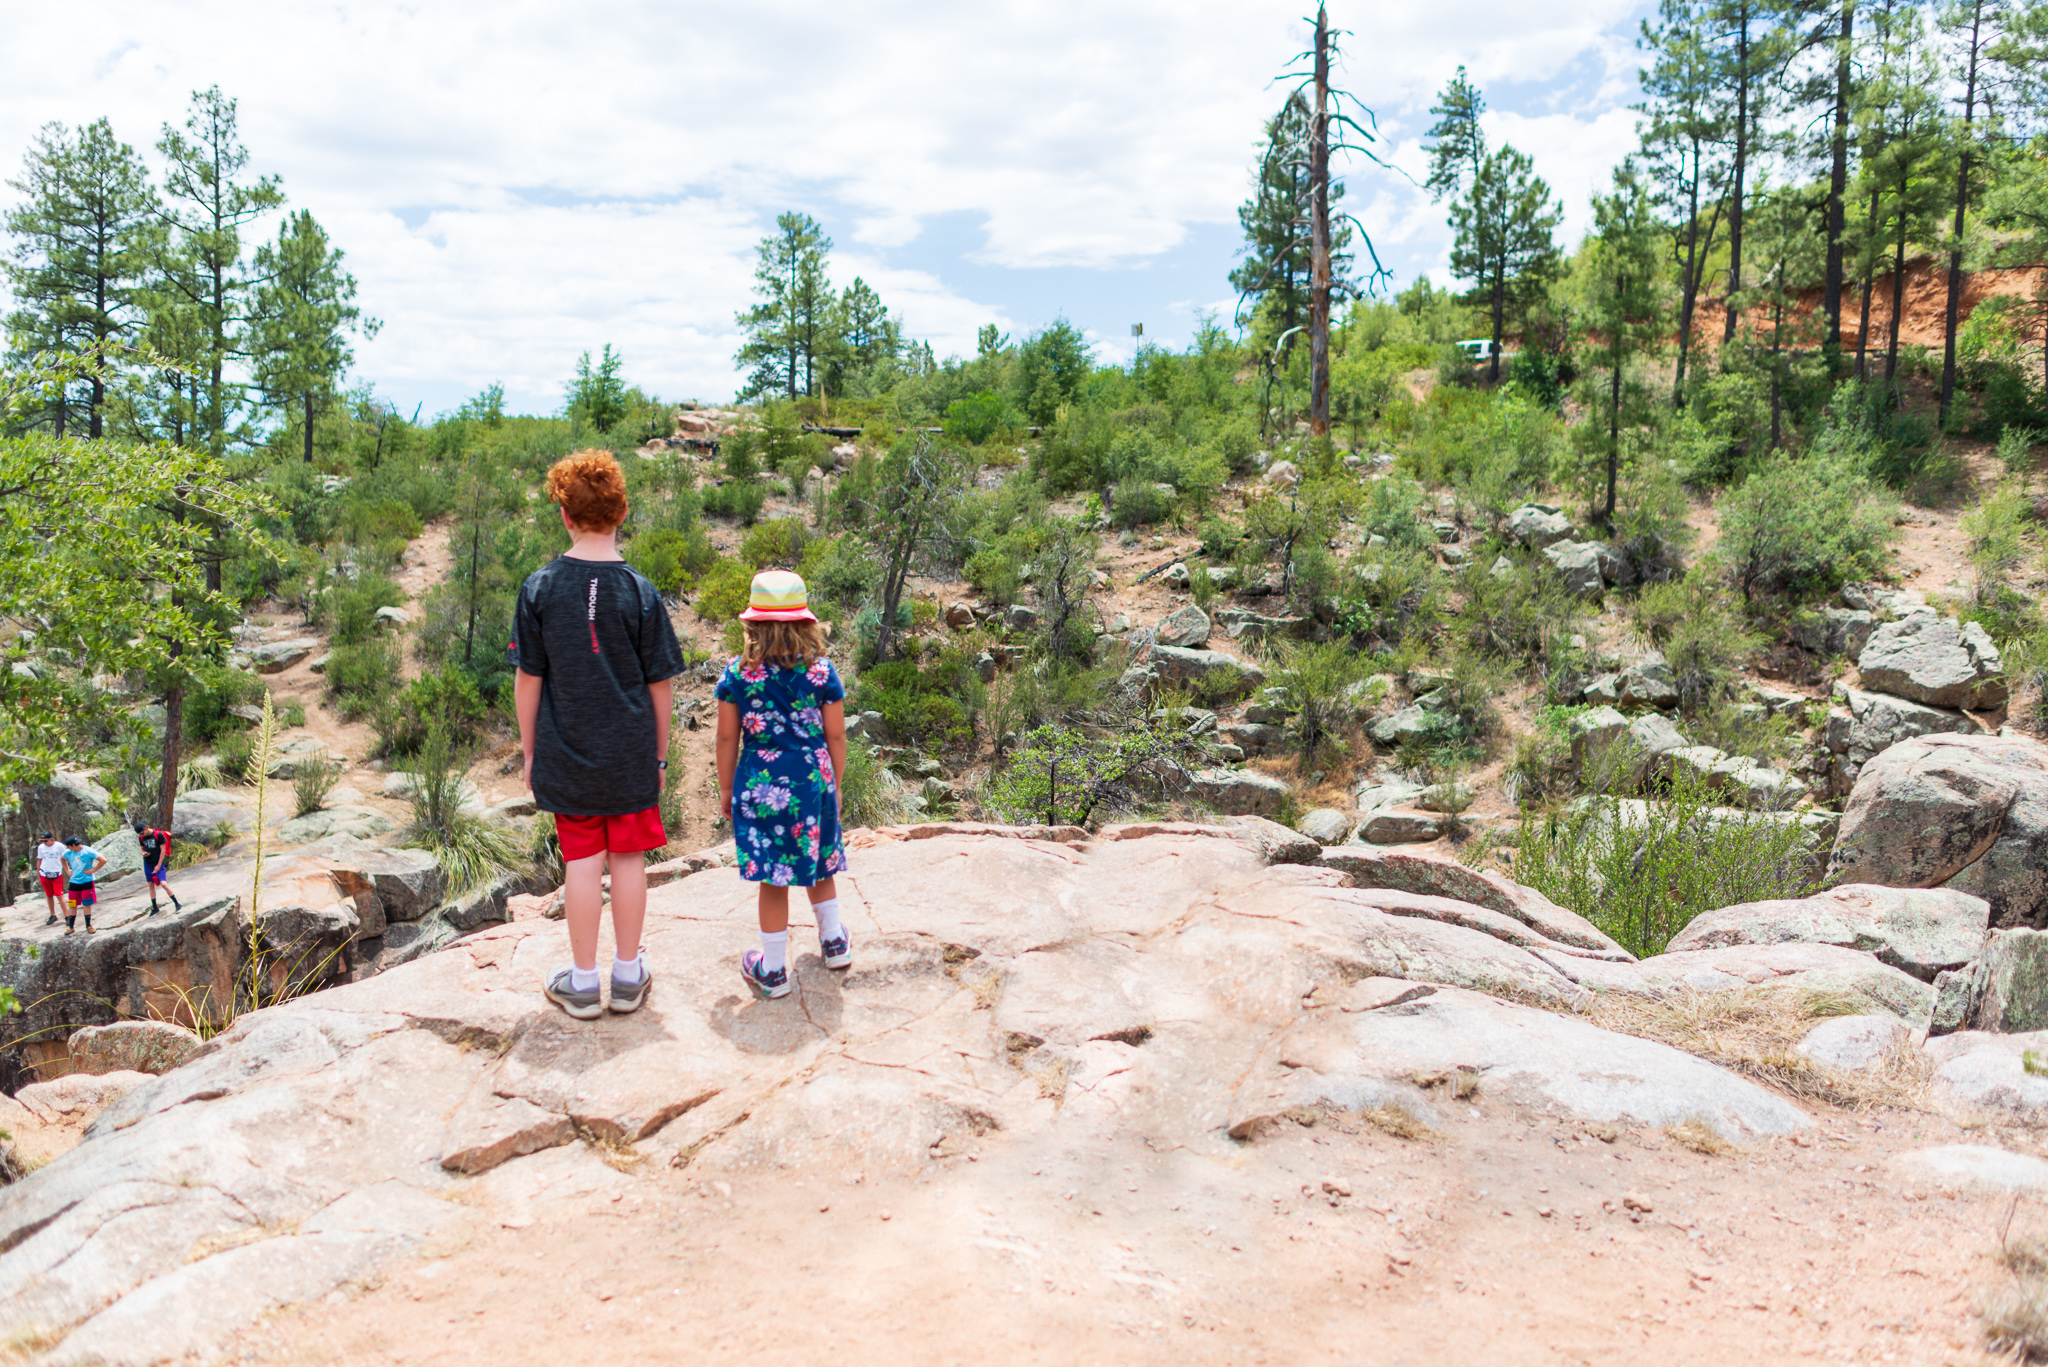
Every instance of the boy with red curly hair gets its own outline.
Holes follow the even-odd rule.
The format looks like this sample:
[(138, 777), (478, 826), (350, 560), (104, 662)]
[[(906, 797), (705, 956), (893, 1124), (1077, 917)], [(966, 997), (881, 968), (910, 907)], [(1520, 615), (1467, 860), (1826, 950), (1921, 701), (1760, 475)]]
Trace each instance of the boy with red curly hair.
[(561, 459), (549, 470), (545, 488), (573, 542), (567, 552), (525, 580), (517, 600), (512, 648), (516, 703), (527, 784), (541, 810), (554, 814), (565, 870), (565, 912), (574, 963), (548, 975), (543, 993), (575, 1019), (595, 1019), (604, 1009), (597, 959), (605, 868), (609, 864), (615, 950), (608, 1007), (619, 1014), (636, 1010), (645, 1002), (652, 979), (641, 949), (646, 903), (645, 853), (667, 844), (657, 805), (667, 758), (673, 677), (684, 668), (681, 650), (657, 589), (622, 559), (616, 537), (628, 509), (623, 473), (610, 452), (588, 449)]

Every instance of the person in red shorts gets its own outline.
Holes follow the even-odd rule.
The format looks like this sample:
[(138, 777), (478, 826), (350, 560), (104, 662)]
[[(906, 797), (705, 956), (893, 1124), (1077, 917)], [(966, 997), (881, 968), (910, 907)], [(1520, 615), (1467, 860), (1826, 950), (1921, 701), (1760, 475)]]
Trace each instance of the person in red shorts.
[(646, 904), (645, 853), (668, 843), (658, 810), (667, 749), (673, 678), (685, 664), (659, 591), (620, 556), (616, 534), (628, 511), (623, 473), (609, 451), (589, 450), (572, 454), (550, 468), (545, 487), (573, 541), (569, 551), (526, 579), (518, 596), (511, 649), (526, 781), (538, 808), (553, 814), (565, 869), (565, 911), (573, 962), (548, 974), (543, 993), (575, 1019), (595, 1019), (605, 1008), (596, 959), (603, 906), (602, 876), (609, 865), (615, 954), (610, 976), (610, 1010), (625, 1014), (645, 1002), (652, 980), (641, 946)]
[(46, 899), (47, 920), (43, 923), (46, 928), (58, 923), (60, 902), (64, 899), (67, 877), (64, 859), (65, 845), (57, 840), (52, 832), (44, 831), (41, 835), (41, 842), (34, 848), (38, 880)]

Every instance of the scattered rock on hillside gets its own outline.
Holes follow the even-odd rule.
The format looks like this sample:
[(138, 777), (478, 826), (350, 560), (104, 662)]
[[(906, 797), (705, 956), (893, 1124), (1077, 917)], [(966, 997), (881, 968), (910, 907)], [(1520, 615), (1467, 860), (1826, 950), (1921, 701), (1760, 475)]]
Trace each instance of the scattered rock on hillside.
[(1987, 1145), (1945, 1145), (1899, 1154), (1892, 1161), (1892, 1166), (1905, 1177), (1951, 1189), (1985, 1189), (2002, 1192), (2048, 1192), (2048, 1160)]
[(366, 839), (390, 833), (396, 825), (392, 818), (376, 810), (362, 807), (338, 807), (318, 811), (286, 821), (277, 828), (278, 838), (289, 843), (309, 843), (343, 835)]
[(1991, 925), (1996, 928), (2048, 925), (2048, 748), (2021, 737), (1936, 735), (1907, 740), (1889, 748), (1864, 766), (1847, 803), (1828, 869), (1828, 882), (1875, 883), (1898, 887), (1949, 887), (1981, 897), (1991, 904)]
[(1299, 468), (1292, 462), (1283, 460), (1274, 463), (1265, 469), (1260, 479), (1267, 485), (1273, 487), (1293, 488), (1300, 482)]
[(436, 858), (426, 851), (398, 848), (368, 850), (333, 862), (332, 874), (343, 893), (359, 899), (367, 895), (376, 899), (381, 916), (389, 922), (407, 922), (419, 919), (439, 903), (445, 891), (445, 876)]
[(21, 1087), (13, 1099), (46, 1124), (83, 1124), (134, 1087), (156, 1080), (151, 1074), (138, 1071), (111, 1071), (103, 1073), (77, 1072)]
[(283, 672), (311, 656), (313, 652), (320, 648), (321, 642), (315, 638), (303, 637), (252, 646), (247, 652), (252, 666), (259, 674), (273, 674)]
[(1298, 831), (1325, 846), (1342, 844), (1348, 837), (1357, 817), (1332, 808), (1318, 808), (1307, 813), (1295, 824)]
[(1828, 607), (1795, 621), (1791, 634), (1794, 642), (1809, 651), (1833, 657), (1846, 656), (1854, 659), (1862, 654), (1876, 626), (1876, 618), (1869, 611)]
[(219, 805), (181, 801), (174, 807), (171, 829), (174, 839), (196, 841), (208, 839), (223, 823), (239, 835), (253, 828), (253, 813), (239, 805)]
[(131, 1072), (155, 1075), (182, 1065), (201, 1049), (203, 1043), (197, 1034), (181, 1025), (159, 1020), (131, 1020), (81, 1028), (69, 1037), (70, 1066), (77, 1073), (96, 1074)]
[(1149, 663), (1163, 682), (1189, 687), (1203, 701), (1213, 703), (1233, 702), (1248, 696), (1266, 681), (1264, 673), (1257, 665), (1210, 650), (1197, 650), (1161, 645), (1154, 648)]
[(1868, 1071), (1881, 1067), (1896, 1050), (1911, 1043), (1912, 1033), (1898, 1018), (1887, 1015), (1850, 1015), (1829, 1018), (1814, 1026), (1793, 1049), (1795, 1054), (1823, 1066), (1847, 1072)]
[(1177, 648), (1198, 649), (1207, 647), (1213, 627), (1210, 618), (1200, 607), (1190, 604), (1181, 607), (1170, 613), (1159, 622), (1156, 629), (1156, 644)]
[[(2048, 1068), (2048, 1030), (2015, 1033), (1969, 1030), (1927, 1039), (1925, 1051), (1934, 1066), (1932, 1082), (1937, 1091), (1966, 1104), (2001, 1111), (2017, 1112), (2037, 1117), (2048, 1111), (2048, 1073), (2036, 1070)], [(2030, 1053), (2034, 1067), (2028, 1067)]]
[(1446, 856), (1411, 850), (1371, 850), (1347, 848), (1324, 851), (1320, 863), (1344, 871), (1356, 887), (1388, 889), (1467, 902), (1517, 920), (1548, 939), (1606, 957), (1632, 958), (1619, 944), (1580, 915), (1552, 902), (1540, 892), (1490, 871), (1474, 869)]
[(1566, 591), (1583, 598), (1596, 598), (1604, 591), (1605, 583), (1601, 569), (1600, 549), (1592, 543), (1575, 541), (1559, 541), (1545, 547), (1541, 552)]
[(314, 766), (330, 764), (331, 760), (325, 745), (316, 738), (308, 735), (300, 735), (281, 742), (274, 746), (267, 772), (270, 777), (290, 782)]
[(1192, 779), (1191, 796), (1223, 815), (1244, 814), (1270, 816), (1280, 811), (1291, 791), (1284, 781), (1256, 771), (1224, 768), (1213, 768), (1194, 772)]
[(1359, 839), (1373, 845), (1394, 845), (1435, 841), (1445, 834), (1444, 818), (1434, 813), (1394, 808), (1380, 808), (1366, 815), (1358, 828)]
[(1893, 696), (1851, 688), (1837, 682), (1832, 695), (1839, 708), (1830, 712), (1823, 734), (1823, 745), (1830, 755), (1829, 785), (1831, 793), (1843, 797), (1851, 791), (1864, 765), (1881, 752), (1902, 741), (1929, 734), (1982, 734), (1985, 728), (1964, 712), (1930, 707)]
[(1924, 1027), (1932, 1012), (1933, 987), (1862, 952), (1827, 944), (1778, 943), (1663, 953), (1629, 965), (1603, 965), (1593, 961), (1558, 963), (1584, 985), (1595, 990), (1637, 991), (1656, 996), (1685, 991), (1708, 994), (1757, 988), (1822, 993), (1859, 1000), (1917, 1027)]
[(1933, 614), (1919, 614), (1876, 628), (1857, 661), (1864, 687), (1935, 707), (1983, 710), (2004, 705), (2010, 692), (1998, 650), (1979, 623), (1960, 624)]
[(1574, 762), (1581, 771), (1599, 766), (1614, 743), (1629, 733), (1629, 719), (1611, 706), (1602, 706), (1570, 716), (1566, 725)]
[(1679, 694), (1671, 667), (1661, 653), (1653, 652), (1644, 659), (1620, 671), (1616, 684), (1621, 704), (1630, 707), (1662, 708), (1677, 705)]
[(1514, 510), (1504, 523), (1507, 534), (1526, 547), (1541, 550), (1559, 542), (1578, 539), (1579, 534), (1559, 508), (1547, 505), (1527, 504)]
[(1669, 950), (1678, 952), (1740, 944), (1817, 943), (1862, 950), (1931, 984), (1939, 973), (1974, 960), (1985, 947), (1990, 908), (1983, 899), (1946, 889), (1907, 889), (1849, 883), (1803, 899), (1778, 899), (1739, 904), (1702, 913), (1670, 942)]
[(2014, 927), (1990, 934), (1963, 989), (1962, 1024), (1972, 1029), (2011, 1032), (2048, 1030), (2048, 931)]

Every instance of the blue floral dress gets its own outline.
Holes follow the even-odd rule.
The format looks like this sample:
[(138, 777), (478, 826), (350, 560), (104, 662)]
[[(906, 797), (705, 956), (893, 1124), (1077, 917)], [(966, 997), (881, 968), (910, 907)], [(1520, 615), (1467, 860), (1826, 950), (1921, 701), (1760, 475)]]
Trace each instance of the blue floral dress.
[(767, 666), (748, 668), (735, 658), (722, 673), (714, 694), (719, 703), (733, 703), (740, 711), (741, 748), (734, 780), (733, 822), (741, 873), (744, 879), (781, 886), (811, 887), (847, 867), (839, 820), (837, 784), (824, 729), (822, 706), (843, 700), (846, 692), (830, 661), (821, 657), (805, 668)]

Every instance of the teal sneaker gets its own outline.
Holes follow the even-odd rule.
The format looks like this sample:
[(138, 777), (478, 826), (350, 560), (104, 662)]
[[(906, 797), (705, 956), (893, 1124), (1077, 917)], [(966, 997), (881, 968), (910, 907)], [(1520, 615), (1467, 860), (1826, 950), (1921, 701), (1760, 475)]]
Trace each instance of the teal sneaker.
[(774, 999), (787, 996), (791, 989), (786, 970), (766, 970), (764, 955), (758, 950), (751, 950), (744, 955), (741, 968), (743, 976), (756, 996), (763, 999)]

